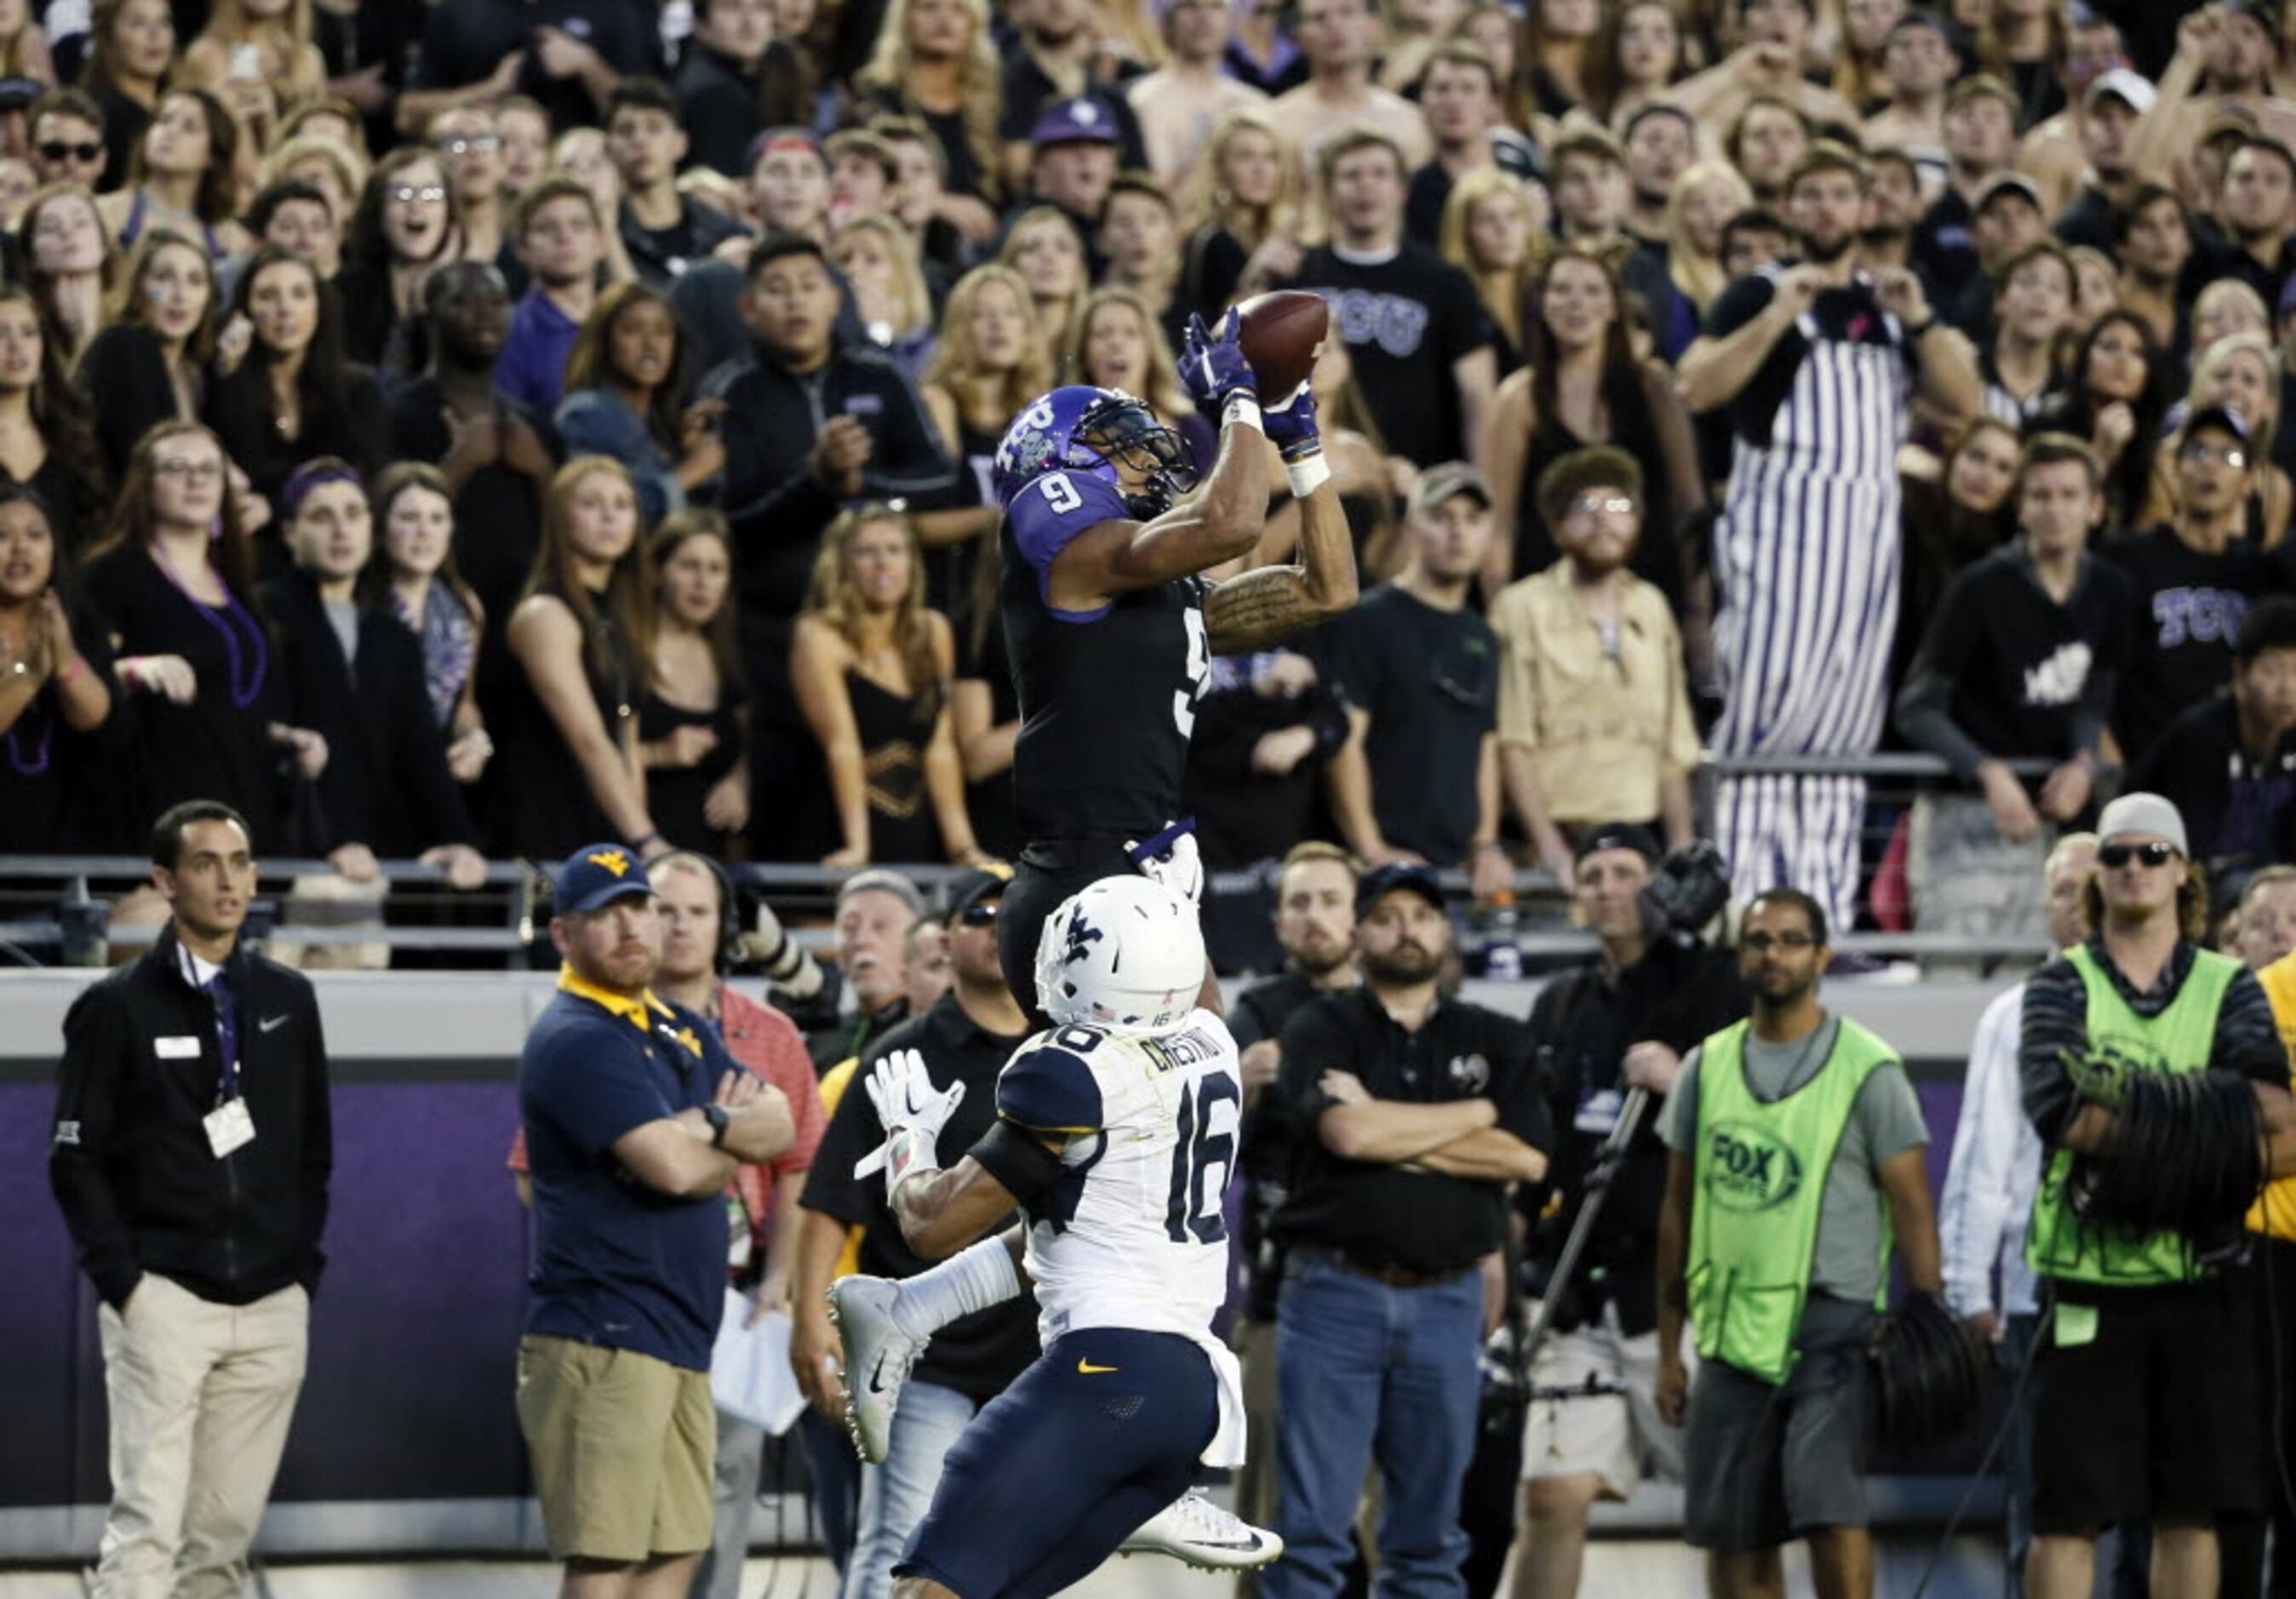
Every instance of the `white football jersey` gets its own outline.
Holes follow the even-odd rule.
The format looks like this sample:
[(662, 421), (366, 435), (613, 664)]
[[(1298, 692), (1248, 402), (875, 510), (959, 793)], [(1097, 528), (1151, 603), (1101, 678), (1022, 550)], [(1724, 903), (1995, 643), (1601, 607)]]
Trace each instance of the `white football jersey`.
[(1199, 1007), (1171, 1030), (1151, 1035), (1121, 1034), (1071, 1023), (1029, 1038), (1004, 1068), (996, 1086), (999, 1116), (1031, 1131), (1068, 1134), (1059, 1181), (1029, 1217), (1026, 1264), (1040, 1304), (1040, 1339), (1047, 1346), (1070, 1328), (1106, 1326), (1171, 1332), (1202, 1341), (1226, 1292), (1229, 1248), (1221, 1204), (1238, 1156), (1242, 1101), (1236, 1044), (1219, 1015)]

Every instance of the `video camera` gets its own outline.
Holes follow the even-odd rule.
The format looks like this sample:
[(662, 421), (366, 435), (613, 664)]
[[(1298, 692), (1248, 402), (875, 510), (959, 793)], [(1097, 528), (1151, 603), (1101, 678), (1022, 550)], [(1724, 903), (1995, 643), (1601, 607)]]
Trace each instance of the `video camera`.
[(1668, 853), (1658, 864), (1639, 897), (1645, 923), (1654, 934), (1695, 940), (1729, 902), (1730, 883), (1728, 865), (1716, 844), (1702, 839)]

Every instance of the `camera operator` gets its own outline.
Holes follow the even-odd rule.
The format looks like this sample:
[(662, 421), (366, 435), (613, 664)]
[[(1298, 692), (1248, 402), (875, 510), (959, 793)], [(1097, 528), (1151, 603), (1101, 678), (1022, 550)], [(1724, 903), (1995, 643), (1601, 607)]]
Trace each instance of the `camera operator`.
[(1514, 1599), (1568, 1599), (1577, 1592), (1589, 1513), (1598, 1498), (1628, 1498), (1648, 1458), (1669, 1477), (1681, 1474), (1681, 1433), (1659, 1423), (1652, 1398), (1657, 1364), (1652, 1267), (1667, 1154), (1656, 1134), (1658, 1103), (1673, 1086), (1684, 1056), (1699, 1040), (1747, 1015), (1750, 1000), (1733, 956), (1701, 943), (1695, 935), (1727, 899), (1727, 872), (1710, 846), (1694, 845), (1660, 861), (1657, 838), (1640, 824), (1608, 824), (1586, 833), (1575, 854), (1572, 890), (1577, 916), (1602, 942), (1596, 960), (1546, 986), (1529, 1016), (1558, 1139), (1552, 1184), (1523, 1191), (1521, 1203), (1536, 1206), (1524, 1275), (1542, 1292), (1588, 1193), (1588, 1178), (1634, 1088), (1651, 1097), (1609, 1186), (1611, 1190), (1535, 1361), (1523, 1445)]

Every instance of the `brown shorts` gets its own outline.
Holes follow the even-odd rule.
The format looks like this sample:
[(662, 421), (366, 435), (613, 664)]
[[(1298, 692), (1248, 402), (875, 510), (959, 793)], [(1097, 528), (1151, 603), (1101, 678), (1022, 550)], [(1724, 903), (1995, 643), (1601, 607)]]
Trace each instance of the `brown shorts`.
[(552, 1557), (627, 1564), (704, 1550), (711, 1543), (716, 1419), (709, 1377), (644, 1354), (550, 1336), (526, 1336), (519, 1349), (516, 1402)]

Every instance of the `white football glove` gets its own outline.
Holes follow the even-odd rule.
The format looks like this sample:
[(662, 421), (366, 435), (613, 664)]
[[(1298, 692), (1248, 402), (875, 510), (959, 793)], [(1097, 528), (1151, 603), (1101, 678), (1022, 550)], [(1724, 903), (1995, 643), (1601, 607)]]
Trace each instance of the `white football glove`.
[(937, 1141), (948, 1119), (964, 1096), (965, 1084), (957, 1081), (945, 1091), (935, 1088), (918, 1049), (892, 1050), (879, 1062), (865, 1083), (887, 1136), (885, 1141), (856, 1163), (853, 1175), (863, 1177), (881, 1168), (886, 1169), (889, 1195), (909, 1177), (939, 1169)]
[(1192, 817), (1169, 824), (1144, 841), (1127, 840), (1125, 847), (1128, 856), (1143, 873), (1193, 905), (1199, 904), (1203, 885), (1203, 869)]

